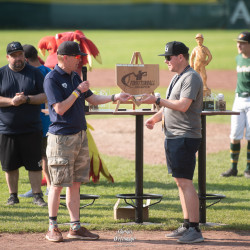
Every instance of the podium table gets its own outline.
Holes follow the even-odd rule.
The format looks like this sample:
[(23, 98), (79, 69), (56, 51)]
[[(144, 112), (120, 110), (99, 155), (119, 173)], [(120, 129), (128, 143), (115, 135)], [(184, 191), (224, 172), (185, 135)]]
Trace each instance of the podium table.
[[(129, 199), (133, 199), (132, 198), (136, 200), (135, 206), (135, 223), (143, 223), (143, 199), (149, 199), (151, 195), (151, 199), (159, 199), (159, 201), (153, 204), (159, 203), (162, 197), (161, 195), (149, 194), (143, 194), (143, 130), (144, 132), (143, 117), (145, 115), (152, 115), (156, 113), (156, 111), (132, 110), (117, 111), (107, 110), (97, 110), (85, 113), (88, 115), (132, 115), (136, 116), (136, 131), (135, 135), (136, 139), (135, 154), (135, 194), (120, 194), (116, 197), (123, 198), (127, 204), (132, 205), (125, 200)], [(200, 147), (198, 153), (198, 191), (200, 203), (200, 223), (206, 223), (206, 200), (210, 200), (215, 199), (219, 200), (226, 197), (224, 195), (212, 194), (207, 194), (206, 191), (206, 117), (214, 115), (239, 115), (239, 112), (227, 111), (202, 111), (201, 117), (202, 135), (202, 139)], [(218, 202), (212, 203), (214, 204)]]
[[(158, 199), (158, 201), (150, 205), (158, 204), (162, 199), (162, 195), (156, 194), (143, 194), (143, 133), (144, 129), (143, 118), (144, 115), (152, 115), (156, 113), (156, 111), (148, 110), (140, 110), (108, 111), (95, 111), (91, 111), (86, 114), (91, 115), (132, 115), (136, 117), (135, 125), (136, 129), (135, 136), (135, 194), (118, 194), (117, 197), (119, 198), (123, 198), (127, 204), (132, 205), (135, 209), (135, 223), (143, 223), (143, 199)], [(133, 204), (127, 202), (128, 199), (135, 200), (135, 203)]]

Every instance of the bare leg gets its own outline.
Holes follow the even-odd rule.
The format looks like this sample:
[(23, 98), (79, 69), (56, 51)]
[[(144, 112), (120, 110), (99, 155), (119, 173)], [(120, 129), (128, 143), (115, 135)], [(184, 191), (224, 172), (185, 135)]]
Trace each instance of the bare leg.
[(192, 180), (181, 178), (175, 178), (176, 183), (178, 187), (183, 195), (183, 198), (179, 198), (182, 199), (184, 198), (184, 204), (182, 208), (184, 208), (183, 214), (184, 216), (187, 214), (190, 222), (199, 222), (199, 199), (196, 191), (193, 184)]
[(66, 193), (66, 201), (67, 207), (69, 211), (71, 221), (78, 221), (80, 220), (79, 216), (80, 200), (80, 195), (79, 191), (81, 183), (79, 182), (74, 182), (72, 186), (67, 188)]
[(47, 158), (48, 157), (44, 156), (42, 158), (42, 165), (43, 173), (46, 179), (47, 183), (47, 187), (50, 188), (50, 178), (48, 168), (47, 162)]
[(8, 186), (9, 191), (10, 195), (12, 193), (17, 193), (18, 191), (18, 187), (19, 173), (19, 169), (16, 170), (5, 172), (6, 181)]
[(28, 171), (29, 173), (29, 178), (31, 185), (31, 186), (33, 193), (41, 193), (41, 185), (42, 175), (42, 171)]
[(50, 217), (54, 217), (57, 216), (58, 211), (60, 202), (60, 194), (63, 187), (58, 187), (52, 186), (51, 185), (50, 190), (48, 197), (48, 201), (49, 215)]

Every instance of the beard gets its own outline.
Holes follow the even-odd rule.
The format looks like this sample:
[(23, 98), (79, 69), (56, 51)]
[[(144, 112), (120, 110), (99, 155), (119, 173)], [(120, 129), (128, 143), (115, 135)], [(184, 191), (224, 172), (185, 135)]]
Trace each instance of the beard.
[(19, 61), (16, 61), (11, 65), (14, 71), (20, 71), (24, 68), (25, 64), (25, 62), (21, 60), (17, 60)]

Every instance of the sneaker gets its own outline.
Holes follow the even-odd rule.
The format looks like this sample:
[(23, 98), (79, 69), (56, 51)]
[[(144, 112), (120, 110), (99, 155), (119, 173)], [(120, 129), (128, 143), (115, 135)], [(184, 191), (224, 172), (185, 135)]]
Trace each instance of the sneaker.
[(42, 193), (36, 193), (38, 194), (33, 194), (34, 196), (33, 203), (37, 205), (42, 207), (47, 206), (47, 203), (43, 200), (42, 195), (43, 197)]
[(177, 238), (181, 236), (186, 232), (189, 230), (185, 227), (182, 226), (182, 224), (179, 228), (170, 233), (165, 235), (165, 237), (170, 238)]
[(19, 200), (17, 196), (13, 194), (10, 194), (10, 197), (8, 198), (7, 205), (13, 205), (19, 203)]
[(250, 170), (246, 170), (245, 172), (244, 170), (244, 175), (246, 178), (250, 178)]
[(50, 241), (57, 242), (59, 242), (63, 241), (63, 237), (61, 233), (61, 232), (58, 227), (56, 227), (51, 230), (53, 231), (48, 231), (45, 238)]
[(23, 194), (17, 195), (20, 197), (28, 198), (33, 197), (33, 194), (32, 189)]
[(230, 169), (227, 171), (221, 174), (222, 177), (224, 177), (237, 176), (238, 170), (236, 169), (237, 170), (230, 168), (232, 169)]
[(187, 231), (187, 232), (183, 234), (184, 235), (180, 237), (177, 241), (178, 243), (187, 244), (192, 243), (196, 243), (203, 242), (204, 240), (204, 239), (201, 232), (200, 231), (198, 232), (194, 227), (190, 227)]
[(95, 240), (99, 239), (99, 235), (95, 234), (94, 234), (89, 231), (84, 227), (82, 227), (76, 231), (74, 231), (70, 228), (69, 232), (67, 236), (68, 238), (75, 239), (91, 240)]

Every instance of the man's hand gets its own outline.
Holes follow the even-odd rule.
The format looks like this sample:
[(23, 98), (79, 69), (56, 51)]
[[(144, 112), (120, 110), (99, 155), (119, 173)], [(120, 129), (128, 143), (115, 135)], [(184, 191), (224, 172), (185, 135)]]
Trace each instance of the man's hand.
[(122, 93), (124, 92), (117, 94), (115, 96), (115, 100), (118, 100), (122, 102), (125, 102), (132, 98), (132, 95), (131, 95), (127, 93)]
[(155, 104), (155, 103), (157, 99), (154, 95), (146, 94), (144, 94), (142, 100), (140, 101), (141, 103), (150, 104)]
[(14, 106), (18, 106), (22, 104), (26, 103), (27, 98), (24, 94), (23, 92), (19, 93), (16, 93), (16, 97), (15, 95), (12, 99), (12, 105)]
[(88, 81), (84, 81), (80, 83), (77, 88), (82, 92), (80, 93), (83, 93), (87, 91), (88, 89), (89, 91), (89, 82)]
[(145, 124), (147, 128), (152, 130), (154, 127), (155, 123), (152, 119), (151, 117), (150, 119), (146, 120)]

